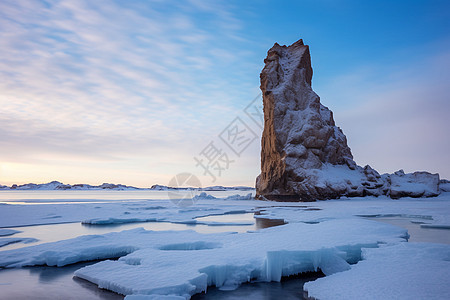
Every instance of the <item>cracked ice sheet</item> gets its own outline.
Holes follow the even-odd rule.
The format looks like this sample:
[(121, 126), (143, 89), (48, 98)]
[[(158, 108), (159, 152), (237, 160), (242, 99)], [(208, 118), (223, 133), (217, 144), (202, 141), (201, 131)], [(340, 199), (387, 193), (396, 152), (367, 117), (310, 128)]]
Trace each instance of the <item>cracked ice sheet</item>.
[(13, 250), (0, 252), (0, 267), (15, 267), (35, 265), (50, 265), (61, 266), (84, 260), (102, 259), (123, 256), (117, 261), (105, 261), (77, 270), (75, 275), (90, 281), (101, 287), (126, 295), (168, 295), (188, 298), (195, 293), (205, 291), (208, 285), (231, 288), (253, 279), (268, 281), (278, 281), (284, 276), (320, 269), (327, 275), (350, 269), (348, 262), (355, 262), (360, 259), (361, 247), (377, 247), (379, 243), (395, 244), (404, 241), (406, 230), (390, 225), (362, 219), (336, 219), (315, 224), (295, 223), (270, 228), (251, 233), (235, 234), (231, 233), (201, 234), (194, 231), (149, 231), (138, 229), (102, 235), (83, 236), (73, 239)]
[(283, 219), (288, 222), (320, 222), (325, 220), (341, 218), (349, 218), (353, 216), (397, 216), (411, 218), (426, 223), (420, 226), (427, 228), (435, 228), (450, 229), (450, 192), (443, 192), (440, 196), (431, 198), (404, 198), (395, 200), (385, 197), (368, 197), (346, 198), (335, 200), (320, 201), (302, 204), (308, 206), (308, 208), (296, 207), (266, 207), (257, 217), (276, 219)]
[[(199, 199), (193, 207), (179, 208), (168, 200), (131, 201), (116, 203), (105, 203), (30, 205), (0, 205), (0, 227), (8, 227), (43, 224), (52, 224), (70, 222), (82, 222), (93, 224), (126, 223), (148, 221), (158, 221), (191, 224), (198, 222), (195, 218), (230, 213), (259, 211), (262, 207), (264, 210), (260, 216), (275, 219), (285, 219), (288, 223), (299, 222), (313, 222), (338, 218), (349, 218), (359, 215), (400, 215), (405, 217), (412, 216), (420, 219), (425, 222), (424, 226), (434, 226), (438, 228), (450, 228), (450, 192), (443, 192), (440, 196), (433, 198), (405, 198), (394, 200), (385, 197), (343, 198), (339, 200), (332, 200), (304, 203), (275, 202), (251, 200), (243, 196), (239, 199), (233, 197), (226, 199)], [(307, 210), (315, 207), (321, 210)]]
[(363, 260), (352, 266), (351, 270), (335, 274), (305, 283), (304, 290), (308, 292), (308, 296), (323, 300), (332, 299), (381, 299), (450, 299), (450, 246), (441, 244), (421, 243), (401, 243), (396, 245), (385, 246), (378, 249), (363, 249)]
[(19, 238), (11, 237), (3, 238), (5, 237), (0, 237), (0, 247), (2, 247), (10, 244), (22, 242), (23, 243), (32, 243), (38, 241), (37, 239), (33, 238)]
[(9, 229), (0, 229), (0, 237), (6, 236), (10, 236), (16, 234), (16, 233), (20, 233), (21, 231)]
[[(223, 199), (199, 199), (195, 205), (190, 207), (178, 207), (168, 200), (156, 200), (158, 199), (135, 201), (121, 201), (117, 203), (89, 203), (67, 204), (23, 205), (0, 204), (0, 227), (16, 227), (21, 226), (78, 222), (101, 225), (122, 223), (145, 222), (169, 222), (189, 224), (203, 224), (208, 225), (209, 223), (197, 221), (195, 218), (213, 215), (220, 215), (224, 214), (252, 212), (258, 203), (265, 203), (261, 201), (249, 200), (251, 197), (246, 192), (244, 196), (234, 196)], [(242, 223), (230, 224), (233, 225), (243, 225)], [(209, 225), (218, 225), (212, 223)]]

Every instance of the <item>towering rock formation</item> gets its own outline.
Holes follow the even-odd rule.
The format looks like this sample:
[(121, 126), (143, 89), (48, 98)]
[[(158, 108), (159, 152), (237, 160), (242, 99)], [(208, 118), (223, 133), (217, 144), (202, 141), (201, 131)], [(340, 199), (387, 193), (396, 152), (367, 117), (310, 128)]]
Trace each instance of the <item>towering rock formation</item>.
[[(276, 43), (269, 51), (260, 77), (264, 108), (264, 129), (262, 137), (261, 172), (256, 181), (257, 196), (263, 196), (269, 200), (302, 201), (321, 199), (337, 198), (344, 195), (349, 196), (380, 195), (390, 193), (390, 175), (381, 175), (369, 166), (363, 168), (356, 165), (344, 134), (340, 128), (335, 125), (332, 112), (320, 103), (320, 98), (312, 89), (311, 84), (313, 71), (312, 71), (309, 47), (300, 40), (290, 46), (281, 46)], [(426, 173), (434, 177), (428, 181), (439, 181), (439, 176)], [(402, 196), (409, 194), (402, 190), (394, 194)], [(426, 195), (425, 191), (416, 194)], [(422, 180), (425, 175), (419, 176)], [(428, 190), (434, 190), (433, 186)]]

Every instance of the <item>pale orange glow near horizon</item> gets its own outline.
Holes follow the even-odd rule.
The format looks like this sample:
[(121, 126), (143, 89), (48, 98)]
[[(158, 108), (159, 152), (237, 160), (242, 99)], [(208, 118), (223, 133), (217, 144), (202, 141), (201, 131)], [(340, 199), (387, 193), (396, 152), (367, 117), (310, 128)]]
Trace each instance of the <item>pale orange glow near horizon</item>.
[[(275, 43), (290, 44), (301, 38), (310, 46), (314, 74), (313, 88), (321, 98), (321, 102), (333, 111), (336, 124), (343, 129), (356, 162), (362, 165), (369, 164), (382, 173), (403, 169), (407, 172), (422, 170), (440, 174), (442, 178), (450, 178), (450, 140), (448, 136), (450, 104), (450, 67), (448, 19), (439, 4), (419, 3), (409, 5), (390, 3), (388, 10), (383, 3), (371, 2), (343, 6), (315, 1), (291, 1), (275, 10), (270, 5), (251, 2), (219, 1), (153, 1), (137, 4), (132, 1), (97, 2), (98, 1), (0, 1), (0, 127), (0, 184), (5, 185), (58, 181), (68, 184), (83, 183), (97, 185), (106, 182), (142, 187), (158, 184), (166, 185), (177, 173), (190, 172), (200, 178), (204, 186), (218, 185), (231, 186), (240, 185), (253, 186), (260, 169), (260, 129), (245, 115), (244, 109), (259, 93), (259, 77), (268, 49)], [(242, 154), (236, 155), (218, 136), (236, 117), (240, 117), (254, 132), (255, 138)], [(234, 162), (213, 180), (193, 159), (211, 142), (215, 142)]]

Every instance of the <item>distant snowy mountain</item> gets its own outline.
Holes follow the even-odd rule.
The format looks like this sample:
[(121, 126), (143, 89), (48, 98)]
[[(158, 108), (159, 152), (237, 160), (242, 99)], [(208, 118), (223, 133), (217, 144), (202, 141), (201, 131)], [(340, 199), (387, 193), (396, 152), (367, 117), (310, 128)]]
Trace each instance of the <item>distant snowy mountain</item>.
[(103, 183), (103, 184), (97, 186), (93, 186), (88, 184), (77, 184), (71, 185), (62, 183), (58, 181), (53, 181), (49, 183), (39, 184), (31, 183), (20, 185), (14, 184), (10, 187), (2, 185), (0, 185), (0, 190), (99, 190), (103, 189), (116, 190), (137, 190), (140, 188), (118, 184)]
[(17, 184), (12, 185), (9, 189), (16, 190), (47, 190), (66, 189), (71, 187), (69, 186), (57, 181), (51, 181), (53, 182), (42, 184), (37, 184), (31, 183), (20, 185), (15, 185)]
[(168, 190), (173, 189), (175, 188), (171, 188), (167, 186), (157, 184), (155, 185), (154, 185), (149, 189), (154, 190)]
[(154, 190), (186, 190), (186, 189), (202, 191), (221, 191), (238, 190), (242, 191), (243, 190), (253, 190), (256, 188), (244, 186), (227, 187), (223, 186), (213, 186), (201, 188), (189, 187), (171, 187), (163, 185), (155, 184), (157, 185), (154, 185), (149, 189)]
[(10, 187), (4, 185), (0, 185), (0, 190), (172, 190), (189, 189), (203, 191), (217, 191), (240, 190), (251, 190), (255, 189), (251, 187), (239, 186), (234, 187), (214, 186), (202, 188), (192, 188), (186, 187), (182, 188), (176, 187), (170, 187), (158, 184), (154, 185), (150, 188), (140, 188), (119, 184), (104, 183), (100, 185), (96, 186), (91, 185), (87, 184), (77, 184), (71, 185), (62, 183), (58, 181), (52, 181), (52, 182), (41, 184), (30, 183), (21, 185), (14, 184)]
[(198, 190), (209, 191), (219, 191), (236, 190), (251, 190), (256, 189), (252, 187), (240, 186), (231, 187), (217, 186), (211, 186), (209, 187), (201, 188)]

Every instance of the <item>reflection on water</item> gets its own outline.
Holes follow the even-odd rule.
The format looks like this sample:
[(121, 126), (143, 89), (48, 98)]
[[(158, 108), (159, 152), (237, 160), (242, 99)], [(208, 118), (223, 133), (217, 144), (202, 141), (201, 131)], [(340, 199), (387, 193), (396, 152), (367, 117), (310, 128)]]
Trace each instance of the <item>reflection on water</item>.
[(200, 217), (196, 218), (197, 221), (208, 222), (228, 223), (232, 222), (241, 224), (243, 223), (247, 224), (248, 223), (254, 223), (254, 214), (252, 213), (248, 213), (242, 212), (244, 213), (230, 213), (219, 215), (213, 215), (204, 217)]
[(255, 227), (256, 225), (256, 229), (262, 229), (277, 226), (286, 224), (286, 222), (282, 219), (273, 219), (259, 218), (255, 218), (256, 222)]
[[(239, 224), (247, 224), (252, 223), (251, 228), (247, 228), (244, 232), (248, 230), (255, 230), (267, 228), (286, 224), (286, 222), (282, 219), (255, 218), (255, 215), (260, 215), (259, 211), (254, 213), (240, 213), (234, 214), (216, 215), (198, 218), (195, 220), (202, 221), (206, 221), (220, 223), (226, 223), (233, 222)], [(238, 226), (241, 227), (242, 225)]]
[[(35, 267), (0, 270), (0, 299), (123, 299), (123, 296), (101, 289), (89, 282), (78, 278), (73, 278), (73, 272), (80, 268), (96, 262), (85, 262), (62, 267)], [(245, 232), (249, 230), (255, 230), (284, 224), (284, 220), (255, 219), (253, 213), (214, 216), (203, 218), (203, 221), (226, 222), (253, 222), (253, 225), (225, 226), (215, 226), (167, 223), (161, 222), (134, 223), (107, 225), (84, 225), (77, 223), (43, 225), (13, 228), (23, 232), (14, 234), (15, 237), (34, 237), (40, 239), (39, 243), (27, 244), (13, 244), (0, 248), (5, 250), (47, 242), (62, 240), (88, 234), (102, 234), (115, 231), (120, 231), (140, 227), (150, 230), (182, 230), (191, 229), (203, 233), (225, 232), (229, 231), (238, 232)], [(297, 297), (302, 292), (303, 281), (297, 280), (278, 283), (258, 283), (246, 285), (234, 292), (229, 292), (227, 296), (221, 295), (222, 292), (213, 288), (208, 290), (208, 294), (217, 295), (218, 299), (234, 299), (235, 292), (239, 294), (244, 291), (255, 299), (276, 299), (259, 297), (263, 294), (272, 295), (285, 295), (284, 299), (293, 292), (297, 295), (295, 299), (302, 299)]]
[(194, 300), (210, 300), (208, 299), (221, 300), (253, 299), (264, 300), (293, 299), (308, 299), (303, 297), (303, 284), (324, 276), (321, 272), (312, 273), (307, 273), (296, 276), (284, 277), (281, 282), (271, 282), (267, 283), (263, 282), (259, 282), (247, 283), (240, 286), (235, 290), (231, 291), (222, 291), (214, 287), (209, 287), (206, 294), (204, 293), (194, 295), (191, 299)]
[[(27, 299), (85, 299), (120, 300), (124, 298), (123, 296), (106, 290), (100, 289), (94, 284), (79, 278), (73, 276), (73, 272), (78, 269), (97, 262), (91, 262), (79, 263), (60, 268), (54, 267), (37, 267), (10, 269), (6, 269), (0, 270), (0, 299), (7, 299), (23, 300)], [(251, 299), (303, 299), (303, 284), (308, 281), (314, 280), (324, 276), (320, 271), (315, 273), (307, 273), (297, 276), (284, 277), (281, 282), (255, 282), (243, 284), (233, 291), (222, 291), (214, 287), (209, 287), (207, 293), (194, 295), (191, 299), (195, 300), (210, 299), (225, 299), (229, 300), (246, 298)]]
[(219, 223), (239, 222), (253, 225), (231, 225), (215, 226), (188, 224), (178, 224), (166, 222), (143, 222), (105, 225), (90, 225), (78, 223), (52, 224), (10, 228), (22, 231), (15, 234), (11, 237), (20, 238), (34, 238), (39, 240), (36, 242), (27, 244), (21, 243), (10, 244), (0, 248), (0, 251), (14, 249), (50, 242), (73, 238), (83, 235), (102, 234), (113, 232), (117, 232), (141, 227), (147, 230), (159, 231), (170, 230), (194, 230), (201, 233), (236, 232), (241, 233), (285, 224), (283, 220), (255, 219), (253, 213), (245, 213), (241, 214), (232, 214), (212, 216), (197, 219), (200, 221), (213, 221)]
[[(81, 279), (73, 278), (73, 272), (82, 267), (96, 262), (89, 262), (75, 264), (60, 268), (54, 267), (36, 267), (0, 270), (0, 299), (123, 299), (123, 296), (98, 288), (93, 284)], [(40, 238), (42, 242), (55, 241), (86, 234), (103, 234), (108, 232), (125, 230), (143, 226), (146, 230), (181, 230), (190, 229), (206, 233), (230, 231), (241, 232), (285, 224), (283, 220), (272, 220), (260, 218), (255, 219), (252, 213), (240, 214), (214, 216), (203, 218), (203, 221), (225, 222), (246, 222), (253, 221), (254, 225), (224, 226), (190, 225), (159, 222), (137, 223), (110, 225), (92, 225), (88, 226), (77, 223), (34, 226), (15, 228), (24, 232), (13, 235)], [(255, 282), (248, 284), (244, 284), (234, 291), (222, 291), (213, 287), (208, 288), (207, 294), (194, 295), (192, 299), (200, 300), (205, 299), (225, 299), (229, 300), (246, 298), (253, 299), (303, 299), (303, 283), (313, 280), (324, 275), (316, 273), (286, 278), (279, 282), (263, 283)], [(449, 230), (441, 229), (420, 228), (420, 224), (412, 223), (410, 219), (397, 217), (388, 218), (367, 218), (369, 219), (379, 221), (406, 228), (411, 236), (410, 242), (433, 242), (450, 244)], [(10, 245), (0, 249), (9, 249)]]
[(0, 270), (0, 299), (12, 299), (16, 300), (29, 299), (92, 299), (115, 300), (123, 299), (124, 297), (115, 293), (106, 290), (100, 289), (95, 285), (84, 280), (73, 278), (73, 272), (82, 267), (95, 263), (96, 262), (87, 262), (70, 265), (62, 268), (52, 267), (37, 267), (10, 269), (6, 269)]
[(407, 229), (410, 236), (408, 242), (422, 242), (437, 243), (450, 244), (450, 230), (446, 229), (434, 228), (423, 228), (419, 225), (424, 220), (417, 220), (408, 218), (400, 217), (367, 217), (367, 219), (378, 221), (401, 227)]
[(211, 226), (203, 225), (177, 224), (165, 222), (140, 222), (136, 223), (130, 223), (107, 225), (89, 225), (78, 223), (54, 224), (10, 228), (23, 231), (12, 236), (15, 237), (32, 237), (38, 239), (38, 242), (26, 244), (21, 243), (11, 244), (0, 248), (0, 251), (20, 248), (44, 243), (51, 242), (73, 238), (84, 235), (103, 234), (113, 232), (117, 232), (141, 227), (147, 230), (159, 231), (170, 230), (187, 230), (191, 229), (203, 233), (226, 232), (245, 232), (248, 230), (253, 230), (257, 227), (253, 225), (235, 226)]

